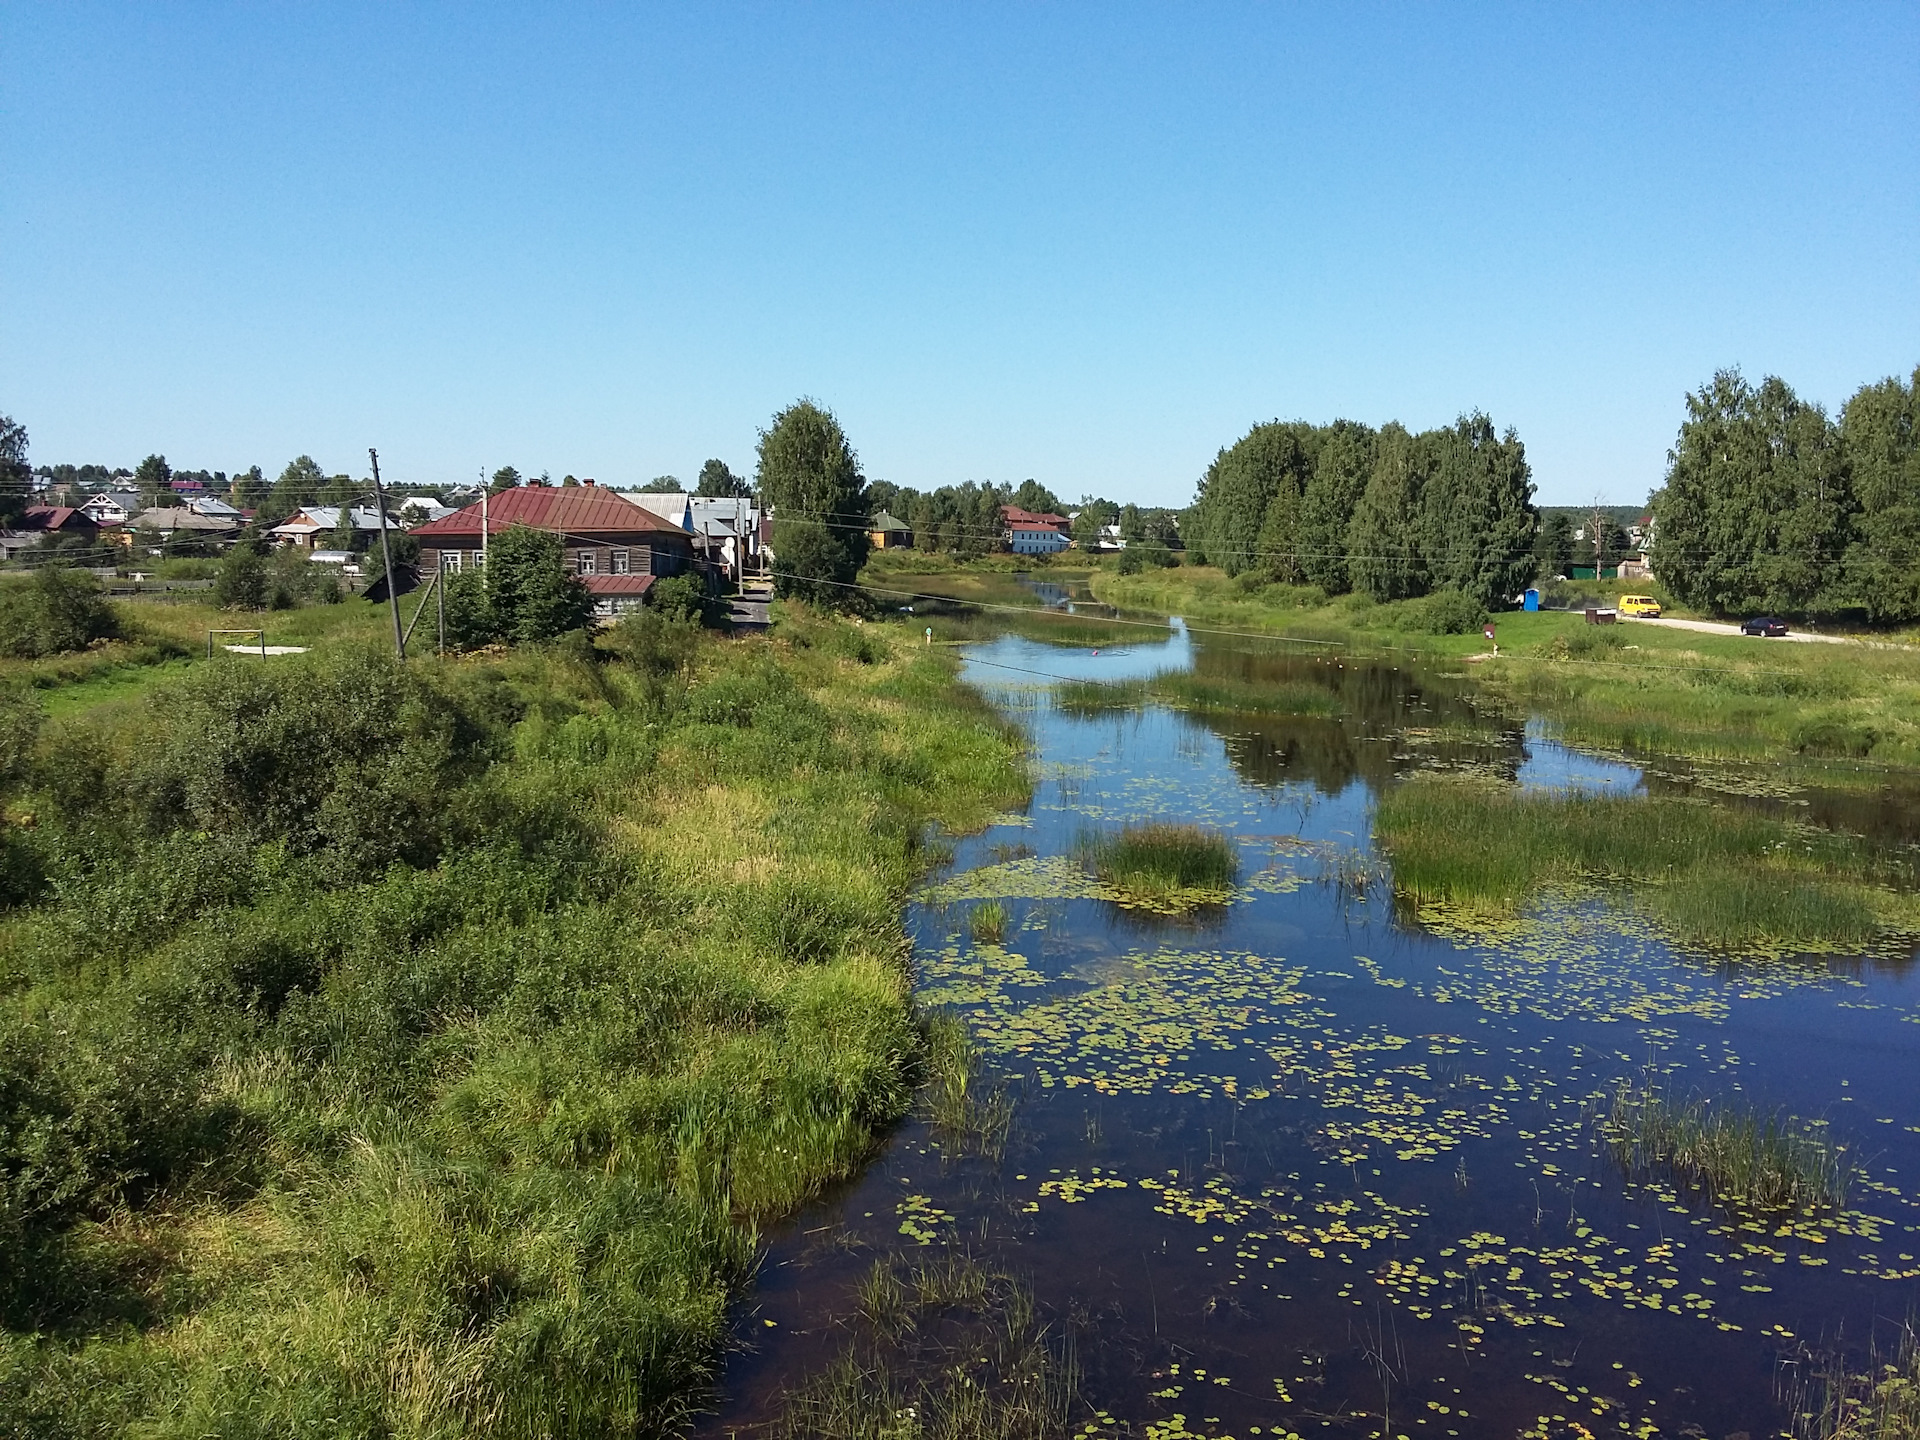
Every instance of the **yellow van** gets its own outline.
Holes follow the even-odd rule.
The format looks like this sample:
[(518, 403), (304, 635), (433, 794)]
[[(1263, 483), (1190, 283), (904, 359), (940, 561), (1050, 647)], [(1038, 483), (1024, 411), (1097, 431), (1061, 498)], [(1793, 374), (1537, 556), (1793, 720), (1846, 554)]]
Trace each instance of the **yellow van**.
[(1618, 602), (1617, 609), (1621, 615), (1642, 618), (1660, 618), (1662, 611), (1660, 604), (1654, 597), (1646, 595), (1622, 595)]

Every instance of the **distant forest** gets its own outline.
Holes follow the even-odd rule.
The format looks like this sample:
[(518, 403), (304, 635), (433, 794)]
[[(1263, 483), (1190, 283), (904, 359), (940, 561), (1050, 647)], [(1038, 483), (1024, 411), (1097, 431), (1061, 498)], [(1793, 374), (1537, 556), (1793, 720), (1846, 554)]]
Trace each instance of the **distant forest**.
[(1475, 411), (1449, 427), (1416, 434), (1393, 422), (1378, 429), (1343, 419), (1321, 427), (1301, 421), (1258, 424), (1210, 464), (1181, 530), (1195, 563), (1214, 563), (1234, 576), (1252, 570), (1279, 582), (1317, 586), (1329, 595), (1357, 591), (1384, 602), (1453, 589), (1484, 606), (1503, 605), (1534, 579), (1541, 566), (1535, 550), (1540, 521), (1524, 447), (1513, 429), (1498, 433), (1490, 417)]

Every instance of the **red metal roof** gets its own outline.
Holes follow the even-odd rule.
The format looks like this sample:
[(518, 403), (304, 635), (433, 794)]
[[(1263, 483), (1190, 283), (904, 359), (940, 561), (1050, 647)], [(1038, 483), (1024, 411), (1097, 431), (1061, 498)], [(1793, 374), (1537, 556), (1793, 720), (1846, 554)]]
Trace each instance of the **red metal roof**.
[(26, 510), (24, 520), (26, 528), (40, 530), (56, 530), (64, 528), (77, 517), (82, 526), (93, 526), (93, 518), (77, 508), (60, 506), (33, 506)]
[(1028, 527), (1033, 526), (1061, 529), (1066, 528), (1070, 523), (1069, 518), (1049, 513), (1037, 513), (1028, 511), (1020, 507), (1008, 505), (1001, 507), (1001, 513), (1010, 526)]
[(582, 577), (582, 582), (591, 595), (643, 595), (652, 587), (655, 577), (651, 575), (596, 575)]
[[(654, 532), (685, 536), (686, 532), (652, 512), (611, 491), (595, 486), (571, 487), (520, 487), (493, 494), (488, 503), (488, 530), (495, 535), (515, 525), (572, 535)], [(477, 537), (481, 531), (482, 504), (476, 502), (452, 514), (415, 527), (409, 533), (428, 541), (438, 537)]]

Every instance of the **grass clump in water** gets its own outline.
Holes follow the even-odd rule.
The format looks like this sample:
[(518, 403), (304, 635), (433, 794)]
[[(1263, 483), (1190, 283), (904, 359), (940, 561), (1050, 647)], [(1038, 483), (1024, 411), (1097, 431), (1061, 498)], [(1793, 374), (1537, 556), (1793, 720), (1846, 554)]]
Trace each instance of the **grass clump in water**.
[(968, 916), (969, 933), (975, 942), (999, 944), (1004, 938), (1009, 918), (1005, 905), (997, 900), (988, 900), (972, 906)]
[(1765, 1114), (1738, 1107), (1716, 1106), (1703, 1098), (1677, 1104), (1654, 1087), (1626, 1085), (1616, 1091), (1600, 1128), (1617, 1161), (1630, 1176), (1663, 1174), (1722, 1203), (1750, 1209), (1809, 1209), (1844, 1205), (1857, 1169), (1825, 1127), (1775, 1113)]
[(963, 1151), (971, 1150), (997, 1161), (1005, 1152), (1012, 1126), (1014, 1102), (1006, 1083), (990, 1081), (984, 1073), (981, 1053), (959, 1017), (938, 1013), (928, 1019), (925, 1030), (926, 1101), (934, 1129), (948, 1145)]
[(1908, 870), (1851, 836), (1814, 830), (1689, 799), (1526, 793), (1486, 782), (1422, 776), (1402, 783), (1382, 795), (1375, 812), (1375, 836), (1391, 860), (1396, 890), (1417, 900), (1467, 903), (1512, 910), (1549, 884), (1600, 879), (1627, 882), (1630, 900), (1685, 941), (1736, 948), (1865, 942), (1882, 931), (1920, 928), (1920, 908)]
[(1102, 881), (1127, 895), (1148, 901), (1192, 903), (1223, 899), (1238, 879), (1238, 859), (1230, 840), (1220, 832), (1196, 825), (1149, 822), (1125, 827), (1120, 832), (1082, 840), (1080, 849), (1083, 860)]
[(886, 1440), (909, 1436), (922, 1440), (1065, 1440), (1082, 1405), (1080, 1368), (1072, 1338), (1040, 1320), (1030, 1289), (1010, 1275), (952, 1252), (904, 1271), (891, 1261), (878, 1261), (857, 1286), (860, 1313), (854, 1340), (826, 1369), (787, 1397), (783, 1413), (770, 1429), (781, 1440)]
[(1877, 1338), (1865, 1357), (1864, 1369), (1850, 1366), (1838, 1349), (1819, 1353), (1805, 1348), (1780, 1363), (1774, 1387), (1776, 1402), (1793, 1418), (1788, 1433), (1795, 1440), (1913, 1440), (1920, 1435), (1920, 1339), (1909, 1316), (1891, 1350), (1882, 1350)]

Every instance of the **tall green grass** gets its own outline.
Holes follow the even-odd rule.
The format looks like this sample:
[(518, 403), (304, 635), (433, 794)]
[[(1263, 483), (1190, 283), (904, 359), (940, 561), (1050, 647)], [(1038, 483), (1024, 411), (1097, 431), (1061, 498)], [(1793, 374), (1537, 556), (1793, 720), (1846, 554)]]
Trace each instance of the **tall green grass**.
[(1150, 900), (1200, 899), (1230, 890), (1238, 876), (1238, 859), (1230, 840), (1224, 834), (1201, 826), (1160, 822), (1130, 825), (1117, 832), (1084, 837), (1077, 847), (1081, 859), (1103, 882), (1133, 897)]
[(48, 723), (11, 798), (39, 823), (4, 831), (45, 877), (37, 898), (8, 912), (0, 982), (0, 1435), (519, 1436), (655, 1435), (682, 1425), (723, 1345), (728, 1299), (751, 1274), (757, 1229), (856, 1169), (911, 1102), (922, 1033), (913, 1013), (901, 898), (928, 859), (930, 826), (974, 826), (1026, 793), (1021, 741), (953, 681), (950, 657), (791, 610), (767, 641), (722, 642), (642, 617), (605, 639), (446, 665), (327, 650), (275, 664), (213, 661), (136, 707), (108, 707)]
[(1719, 1202), (1759, 1211), (1843, 1206), (1858, 1170), (1844, 1148), (1823, 1127), (1777, 1114), (1764, 1114), (1735, 1105), (1715, 1105), (1703, 1099), (1677, 1103), (1653, 1086), (1622, 1086), (1615, 1092), (1601, 1122), (1602, 1133), (1617, 1161), (1630, 1176), (1664, 1175)]
[(1892, 1345), (1884, 1348), (1876, 1332), (1862, 1362), (1851, 1363), (1841, 1347), (1816, 1351), (1805, 1346), (1777, 1363), (1774, 1400), (1790, 1418), (1788, 1433), (1794, 1440), (1920, 1440), (1920, 1339), (1910, 1315), (1900, 1327)]
[(1486, 782), (1417, 776), (1381, 794), (1375, 813), (1375, 834), (1390, 859), (1397, 890), (1416, 899), (1463, 902), (1511, 909), (1554, 882), (1603, 879), (1626, 883), (1629, 898), (1688, 941), (1724, 945), (1861, 942), (1888, 928), (1915, 928), (1920, 921), (1908, 868), (1859, 840), (1687, 799), (1524, 793)]
[(1173, 672), (1149, 679), (1123, 682), (1065, 681), (1054, 686), (1054, 704), (1065, 713), (1081, 716), (1136, 710), (1153, 701), (1187, 711), (1334, 717), (1343, 711), (1338, 697), (1320, 686), (1298, 681), (1261, 682), (1225, 677), (1203, 677), (1187, 672)]

